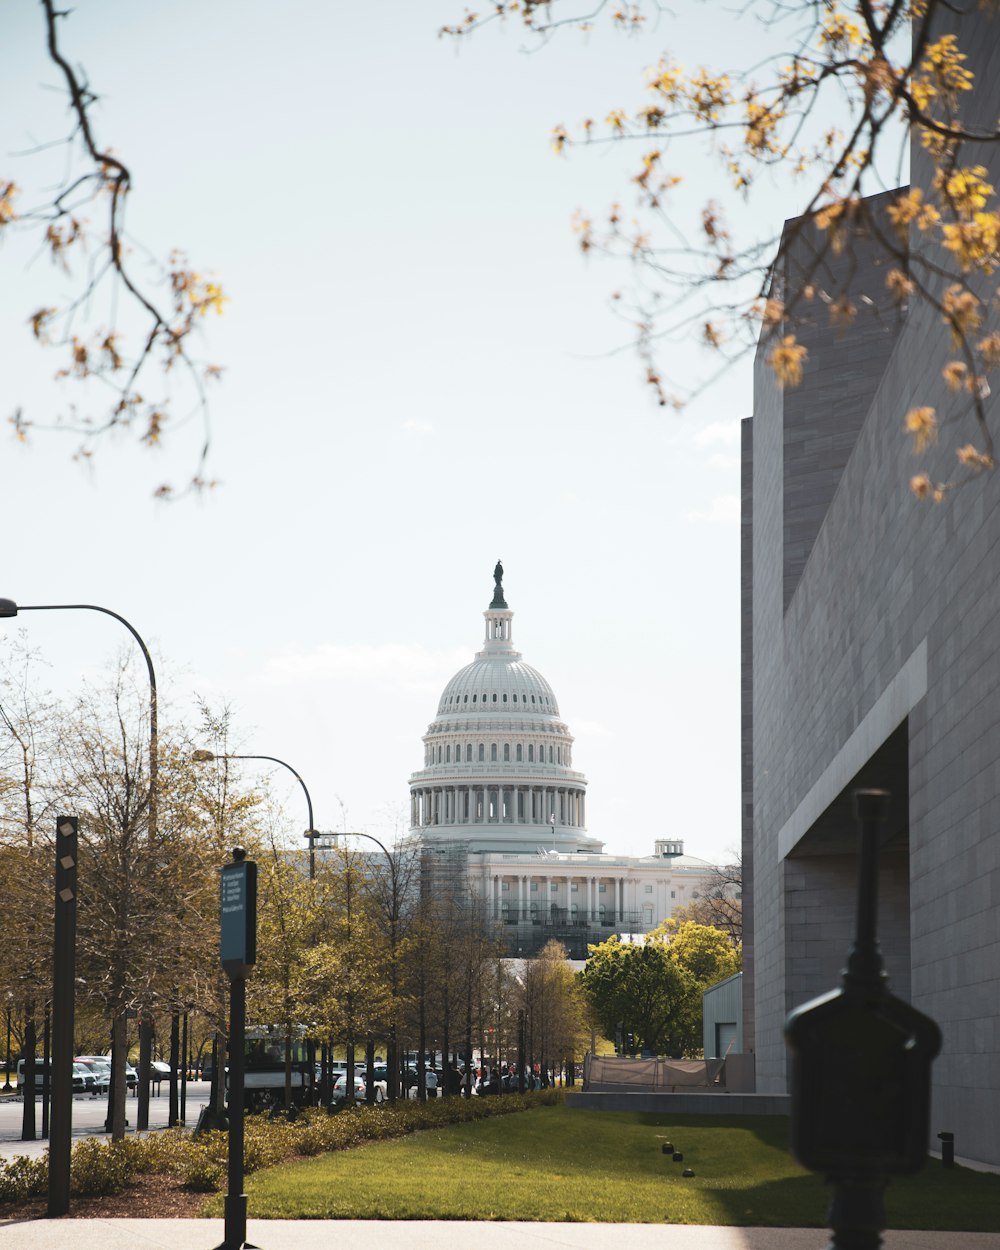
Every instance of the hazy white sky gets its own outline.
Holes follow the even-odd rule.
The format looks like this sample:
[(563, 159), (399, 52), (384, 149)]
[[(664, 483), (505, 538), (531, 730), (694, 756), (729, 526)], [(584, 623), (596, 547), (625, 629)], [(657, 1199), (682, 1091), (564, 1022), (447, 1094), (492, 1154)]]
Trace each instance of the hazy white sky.
[[(163, 506), (149, 498), (155, 482), (190, 470), (199, 430), (179, 431), (158, 454), (110, 445), (89, 471), (71, 463), (72, 440), (38, 436), (27, 450), (0, 443), (0, 485), (6, 521), (0, 594), (25, 603), (91, 601), (125, 614), (155, 648), (178, 715), (197, 693), (235, 703), (245, 749), (287, 758), (309, 782), (320, 828), (346, 823), (391, 837), (442, 685), (480, 646), (496, 557), (503, 557), (516, 644), (552, 684), (576, 740), (575, 763), (589, 776), (589, 828), (613, 850), (647, 854), (656, 836), (683, 836), (689, 853), (713, 860), (740, 842), (738, 422), (752, 410), (748, 363), (678, 416), (655, 407), (607, 297), (629, 279), (624, 267), (579, 255), (569, 224), (576, 207), (598, 212), (625, 195), (637, 148), (554, 157), (549, 130), (641, 101), (641, 71), (671, 44), (688, 63), (725, 57), (761, 35), (722, 6), (685, 3), (639, 39), (571, 35), (529, 56), (517, 26), (482, 33), (460, 50), (436, 36), (441, 23), (461, 17), (460, 2), (388, 0), (380, 5), (174, 0), (169, 4), (85, 0), (64, 27), (64, 47), (102, 96), (97, 134), (133, 167), (132, 233), (156, 253), (181, 245), (200, 269), (217, 271), (232, 301), (205, 346), (227, 375), (214, 397), (211, 470), (222, 483), (209, 497)], [(28, 188), (49, 176), (48, 159), (11, 155), (64, 128), (63, 105), (44, 57), (41, 9), (29, 0), (12, 0), (5, 10), (0, 171)], [(33, 417), (56, 413), (68, 395), (50, 378), (58, 362), (34, 356), (23, 322), (63, 279), (11, 244), (0, 250), (0, 417), (21, 403)], [(68, 689), (120, 647), (122, 631), (97, 615), (35, 614), (22, 622), (52, 665), (52, 688)], [(692, 150), (686, 172), (699, 202), (712, 193), (708, 165)], [(786, 189), (770, 190), (763, 223), (794, 211)], [(292, 820), (305, 828), (298, 795), (275, 776)]]

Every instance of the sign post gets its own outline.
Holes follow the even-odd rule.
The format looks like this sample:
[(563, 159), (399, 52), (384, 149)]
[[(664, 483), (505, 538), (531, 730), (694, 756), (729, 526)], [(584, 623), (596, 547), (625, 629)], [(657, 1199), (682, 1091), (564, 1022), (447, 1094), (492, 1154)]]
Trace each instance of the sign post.
[(256, 959), (256, 901), (257, 865), (246, 859), (246, 851), (242, 846), (233, 849), (233, 861), (222, 868), (220, 875), (220, 961), (230, 980), (228, 1178), (228, 1191), (224, 1201), (225, 1240), (216, 1250), (240, 1250), (251, 1245), (246, 1239), (247, 1199), (244, 1189), (244, 1070), (246, 1014), (246, 979)]
[(70, 1203), (70, 1177), (75, 988), (75, 954), (77, 898), (78, 827), (77, 817), (62, 816), (56, 819), (54, 953), (53, 978), (53, 1030), (51, 1067), (51, 1114), (50, 1123), (48, 1217), (66, 1216)]

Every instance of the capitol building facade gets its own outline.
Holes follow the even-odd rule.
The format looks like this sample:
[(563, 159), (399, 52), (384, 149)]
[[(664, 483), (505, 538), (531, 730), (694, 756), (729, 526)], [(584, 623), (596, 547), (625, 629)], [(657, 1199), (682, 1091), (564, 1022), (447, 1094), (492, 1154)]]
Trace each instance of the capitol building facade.
[(586, 959), (587, 945), (617, 934), (641, 934), (653, 929), (680, 907), (698, 898), (711, 876), (711, 865), (684, 857), (682, 840), (668, 836), (656, 840), (652, 855), (639, 857), (610, 855), (586, 827), (586, 777), (573, 766), (573, 736), (561, 716), (552, 686), (513, 648), (512, 613), (504, 599), (502, 565), (496, 565), (494, 598), (486, 610), (484, 647), (447, 683), (425, 736), (423, 768), (410, 777), (410, 832), (432, 862), (440, 858), (442, 880), (460, 874), (506, 932), (509, 955), (530, 956), (552, 938), (564, 943), (571, 958)]

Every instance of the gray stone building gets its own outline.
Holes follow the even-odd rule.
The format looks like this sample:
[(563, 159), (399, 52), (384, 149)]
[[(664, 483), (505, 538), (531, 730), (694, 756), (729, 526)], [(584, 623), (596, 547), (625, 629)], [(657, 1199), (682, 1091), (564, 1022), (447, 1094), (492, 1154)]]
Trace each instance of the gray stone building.
[[(1000, 472), (988, 473), (935, 505), (915, 499), (908, 479), (922, 469), (939, 481), (956, 476), (956, 446), (976, 438), (972, 420), (943, 428), (939, 445), (917, 462), (903, 428), (906, 411), (915, 404), (933, 404), (941, 415), (957, 410), (940, 372), (953, 353), (939, 315), (922, 303), (897, 312), (885, 305), (885, 257), (861, 235), (834, 263), (862, 311), (842, 334), (803, 307), (794, 330), (810, 351), (802, 386), (778, 390), (761, 350), (757, 364), (753, 415), (743, 430), (743, 752), (745, 903), (744, 1039), (756, 1057), (757, 1092), (785, 1092), (787, 1073), (782, 1027), (788, 1009), (837, 984), (853, 930), (856, 832), (849, 795), (858, 786), (879, 785), (892, 791), (890, 825), (881, 864), (879, 933), (892, 989), (938, 1021), (945, 1041), (934, 1068), (932, 1131), (952, 1130), (958, 1157), (1000, 1167)], [(787, 289), (816, 261), (816, 240), (803, 231), (791, 242)], [(971, 64), (979, 81), (996, 83), (1000, 45), (993, 31)], [(929, 184), (925, 157), (916, 147), (911, 166), (914, 185)], [(991, 182), (1000, 184), (1000, 157), (969, 153), (992, 167)]]

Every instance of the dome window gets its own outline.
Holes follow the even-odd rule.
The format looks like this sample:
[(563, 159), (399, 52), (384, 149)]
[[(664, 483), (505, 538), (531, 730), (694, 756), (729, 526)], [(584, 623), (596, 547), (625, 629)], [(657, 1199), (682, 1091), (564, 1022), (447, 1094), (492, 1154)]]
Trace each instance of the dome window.
[(528, 749), (528, 763), (534, 763), (534, 748), (533, 744), (529, 744)]
[(523, 749), (520, 743), (516, 747), (516, 762), (522, 762), (523, 756)]
[(492, 696), (492, 699), (493, 703), (497, 703), (497, 695), (495, 691)]
[(440, 764), (442, 761), (442, 747), (439, 745), (437, 749), (437, 762)]
[(445, 762), (450, 763), (451, 761), (451, 747), (449, 744), (446, 748), (445, 758)]
[(479, 762), (485, 762), (485, 745), (482, 743), (480, 743), (478, 749), (478, 758)]
[(466, 762), (472, 762), (473, 755), (473, 751), (472, 744), (468, 742), (466, 749)]
[(517, 693), (514, 693), (512, 697), (513, 698), (513, 702), (517, 702), (518, 701), (518, 697)]
[(491, 762), (497, 762), (498, 758), (497, 744), (493, 743), (491, 746)]
[(548, 751), (549, 761), (550, 764), (554, 762), (553, 755), (553, 748), (550, 744)]
[(536, 701), (535, 696), (536, 695), (532, 694), (531, 699), (533, 705)]
[(505, 742), (503, 750), (503, 759), (505, 763), (510, 763), (510, 744)]

